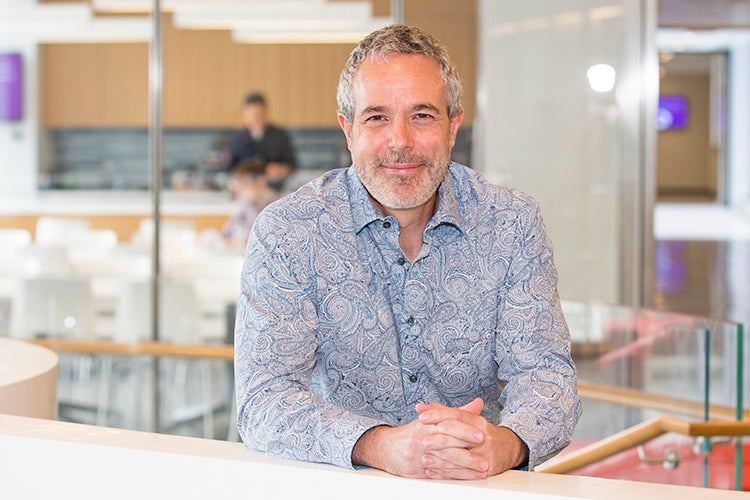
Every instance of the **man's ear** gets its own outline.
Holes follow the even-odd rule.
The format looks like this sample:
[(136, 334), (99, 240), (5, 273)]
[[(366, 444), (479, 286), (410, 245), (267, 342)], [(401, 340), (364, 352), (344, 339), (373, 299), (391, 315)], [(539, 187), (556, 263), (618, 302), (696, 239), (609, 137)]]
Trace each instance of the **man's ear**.
[(352, 123), (347, 120), (341, 113), (338, 113), (337, 117), (340, 126), (346, 137), (347, 141), (347, 146), (351, 151), (351, 143)]
[(450, 121), (450, 145), (451, 149), (455, 144), (455, 141), (458, 131), (463, 119), (464, 113), (463, 107), (457, 115), (453, 117)]

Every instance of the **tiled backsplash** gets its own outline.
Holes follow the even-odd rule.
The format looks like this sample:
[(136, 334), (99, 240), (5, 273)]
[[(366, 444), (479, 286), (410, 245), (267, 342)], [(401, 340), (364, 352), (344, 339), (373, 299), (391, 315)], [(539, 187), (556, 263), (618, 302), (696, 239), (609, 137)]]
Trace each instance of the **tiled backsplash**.
[[(39, 189), (106, 190), (145, 190), (150, 186), (148, 130), (144, 129), (48, 129), (44, 135), (46, 164), (41, 167)], [(163, 139), (164, 174), (163, 185), (165, 189), (211, 190), (223, 188), (226, 178), (222, 171), (225, 160), (225, 147), (235, 129), (165, 129)], [(313, 129), (291, 128), (289, 132), (295, 148), (300, 172), (324, 171), (332, 168), (349, 165), (350, 158), (345, 139), (340, 129)], [(460, 129), (453, 153), (454, 160), (468, 165), (471, 157), (471, 129)]]

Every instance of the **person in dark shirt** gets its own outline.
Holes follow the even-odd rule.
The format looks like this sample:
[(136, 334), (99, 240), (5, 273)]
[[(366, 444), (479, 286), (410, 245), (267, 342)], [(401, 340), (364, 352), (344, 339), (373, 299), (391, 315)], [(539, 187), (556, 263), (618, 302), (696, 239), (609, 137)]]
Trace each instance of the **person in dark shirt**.
[(246, 97), (243, 104), (242, 115), (243, 128), (232, 137), (229, 143), (229, 158), (226, 168), (226, 172), (231, 172), (237, 164), (247, 159), (255, 158), (260, 160), (267, 164), (266, 177), (271, 187), (278, 191), (283, 189), (285, 180), (296, 167), (295, 153), (289, 135), (285, 130), (268, 122), (268, 112), (266, 100), (263, 94), (254, 91)]

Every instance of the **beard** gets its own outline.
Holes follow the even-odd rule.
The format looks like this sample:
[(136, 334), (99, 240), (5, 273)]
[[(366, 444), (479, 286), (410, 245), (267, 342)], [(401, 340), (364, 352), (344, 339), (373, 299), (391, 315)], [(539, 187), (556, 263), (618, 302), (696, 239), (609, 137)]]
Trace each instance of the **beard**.
[[(382, 155), (377, 155), (364, 165), (354, 165), (360, 179), (370, 195), (384, 207), (392, 209), (406, 209), (415, 208), (428, 202), (436, 193), (447, 174), (449, 166), (449, 161), (436, 159), (423, 154), (405, 152)], [(391, 165), (400, 163), (418, 163), (424, 167), (418, 175), (401, 175), (388, 173), (381, 165)]]

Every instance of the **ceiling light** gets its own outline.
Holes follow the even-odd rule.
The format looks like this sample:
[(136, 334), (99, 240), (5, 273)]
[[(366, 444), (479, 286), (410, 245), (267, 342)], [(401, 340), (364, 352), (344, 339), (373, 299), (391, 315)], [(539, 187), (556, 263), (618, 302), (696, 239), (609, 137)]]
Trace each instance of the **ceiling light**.
[(370, 2), (338, 2), (334, 4), (325, 4), (321, 7), (313, 10), (302, 12), (292, 12), (281, 14), (271, 11), (265, 11), (259, 6), (258, 10), (253, 12), (246, 11), (228, 12), (206, 12), (202, 13), (181, 11), (176, 11), (173, 17), (174, 26), (180, 28), (259, 30), (316, 30), (320, 29), (353, 30), (359, 29), (362, 23), (371, 19), (372, 7)]
[[(162, 0), (160, 7), (163, 11), (178, 12), (201, 12), (205, 13), (228, 12), (251, 12), (261, 8), (267, 11), (280, 13), (291, 12), (304, 12), (322, 8), (327, 0), (215, 0), (211, 1), (203, 0)], [(155, 0), (92, 0), (94, 10), (102, 12), (151, 12)]]
[(76, 29), (72, 29), (65, 31), (43, 32), (37, 34), (35, 38), (40, 43), (121, 43), (150, 42), (152, 35), (152, 21), (147, 17), (114, 17), (112, 18), (95, 18), (85, 25)]
[(92, 17), (91, 10), (86, 3), (61, 3), (59, 4), (29, 4), (19, 5), (15, 4), (2, 6), (2, 15), (0, 19), (0, 35), (7, 34), (27, 34), (33, 32), (74, 29), (87, 23)]
[(374, 19), (361, 25), (359, 29), (351, 30), (238, 30), (232, 31), (232, 38), (235, 42), (242, 43), (269, 44), (280, 43), (357, 43), (374, 30), (393, 24), (393, 19), (388, 17)]
[(590, 67), (587, 71), (587, 76), (589, 84), (594, 91), (603, 93), (611, 91), (614, 87), (616, 74), (615, 70), (611, 65), (605, 64), (597, 64)]

